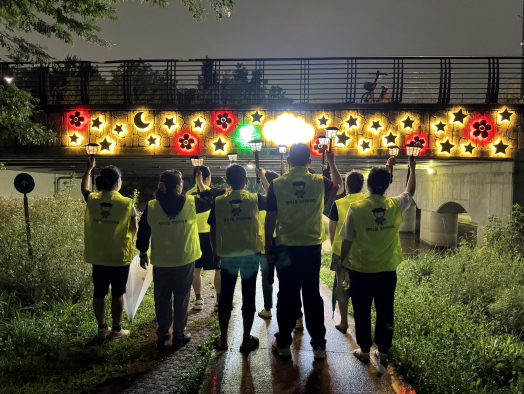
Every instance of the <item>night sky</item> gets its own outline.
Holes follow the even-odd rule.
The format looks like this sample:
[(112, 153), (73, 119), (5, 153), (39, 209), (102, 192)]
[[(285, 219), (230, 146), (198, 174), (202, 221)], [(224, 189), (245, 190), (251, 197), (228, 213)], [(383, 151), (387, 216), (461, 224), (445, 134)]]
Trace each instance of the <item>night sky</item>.
[(118, 21), (101, 21), (102, 35), (116, 45), (112, 49), (100, 48), (76, 38), (75, 47), (38, 37), (39, 42), (48, 46), (50, 54), (62, 60), (69, 52), (84, 60), (98, 61), (128, 59), (180, 59), (201, 58), (207, 55), (212, 58), (357, 56), (519, 56), (522, 24), (522, 0), (236, 0), (237, 4), (230, 18), (218, 21), (210, 10), (204, 23), (195, 22), (178, 0), (172, 0), (167, 9), (155, 8), (137, 1), (118, 4)]

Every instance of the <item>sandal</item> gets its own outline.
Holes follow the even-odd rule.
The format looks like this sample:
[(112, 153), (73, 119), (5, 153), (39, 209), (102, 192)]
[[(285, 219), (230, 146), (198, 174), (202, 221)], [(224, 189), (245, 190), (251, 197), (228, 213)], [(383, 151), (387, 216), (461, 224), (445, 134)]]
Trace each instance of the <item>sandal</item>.
[(381, 354), (377, 348), (374, 352), (374, 355), (378, 362), (379, 361), (383, 366), (387, 366), (388, 364), (388, 358), (387, 354), (382, 353)]
[(255, 349), (259, 346), (259, 340), (257, 337), (253, 336), (250, 337), (253, 339), (254, 343), (253, 345), (248, 347), (240, 346), (240, 351), (243, 352), (249, 352)]
[(335, 328), (339, 331), (344, 334), (346, 334), (349, 327), (347, 326), (343, 327), (345, 326), (339, 325), (335, 325)]
[(228, 348), (227, 342), (226, 344), (223, 344), (222, 341), (221, 336), (220, 334), (216, 336), (215, 341), (215, 345), (218, 350), (227, 350)]
[(369, 353), (364, 353), (359, 349), (353, 351), (353, 355), (357, 358), (362, 362), (369, 365), (370, 361)]

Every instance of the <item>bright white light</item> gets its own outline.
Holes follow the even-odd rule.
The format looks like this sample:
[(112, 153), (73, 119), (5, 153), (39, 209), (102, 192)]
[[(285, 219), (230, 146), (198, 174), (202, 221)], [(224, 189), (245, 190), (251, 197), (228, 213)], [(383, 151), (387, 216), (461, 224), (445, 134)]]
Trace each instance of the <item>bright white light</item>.
[(254, 165), (253, 165), (249, 163), (247, 165), (248, 168), (254, 168)]
[(241, 128), (240, 128), (239, 132), (240, 136), (245, 143), (253, 139), (253, 134), (255, 133), (255, 129), (253, 125), (247, 125)]
[(314, 136), (314, 128), (310, 125), (300, 118), (296, 118), (290, 114), (281, 115), (274, 121), (267, 122), (264, 128), (264, 134), (267, 140), (272, 141), (278, 145), (285, 145), (289, 146), (295, 143), (309, 143)]
[(10, 84), (12, 82), (13, 78), (11, 77), (6, 77), (4, 78), (6, 82)]
[(431, 168), (428, 168), (427, 171), (431, 174), (435, 171)]

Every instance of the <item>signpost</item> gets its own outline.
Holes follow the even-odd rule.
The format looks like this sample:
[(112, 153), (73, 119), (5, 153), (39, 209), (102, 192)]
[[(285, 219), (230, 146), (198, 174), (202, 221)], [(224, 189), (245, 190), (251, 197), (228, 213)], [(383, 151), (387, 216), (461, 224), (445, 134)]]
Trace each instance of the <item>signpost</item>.
[(15, 177), (14, 182), (14, 186), (17, 191), (24, 194), (24, 208), (26, 225), (28, 248), (29, 257), (33, 258), (33, 253), (31, 241), (31, 234), (29, 214), (27, 194), (33, 191), (35, 184), (34, 180), (32, 176), (26, 173), (20, 173)]

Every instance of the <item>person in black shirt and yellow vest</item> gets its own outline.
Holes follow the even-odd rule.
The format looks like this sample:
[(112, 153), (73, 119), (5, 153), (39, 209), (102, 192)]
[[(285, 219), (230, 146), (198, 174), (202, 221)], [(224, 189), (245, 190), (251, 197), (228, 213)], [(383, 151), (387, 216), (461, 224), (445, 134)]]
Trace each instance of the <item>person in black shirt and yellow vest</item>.
[(233, 164), (226, 169), (226, 180), (233, 190), (215, 199), (208, 221), (211, 228), (210, 236), (216, 265), (221, 267), (222, 292), (219, 301), (218, 310), (219, 322), (221, 333), (215, 340), (216, 346), (220, 349), (227, 349), (228, 326), (232, 311), (234, 291), (239, 269), (242, 282), (242, 312), (244, 327), (243, 340), (240, 347), (240, 351), (251, 351), (259, 345), (259, 339), (250, 335), (255, 313), (256, 280), (264, 242), (258, 216), (260, 211), (265, 210), (266, 198), (260, 194), (250, 193), (244, 190), (248, 182), (246, 170), (241, 165)]
[[(311, 163), (309, 145), (299, 143), (291, 146), (287, 160), (291, 168), (288, 172), (273, 181), (268, 192), (265, 232), (266, 241), (265, 245), (268, 261), (275, 260), (280, 283), (278, 296), (277, 315), (279, 330), (272, 348), (282, 356), (290, 356), (291, 334), (296, 324), (296, 311), (300, 302), (300, 291), (302, 290), (306, 327), (312, 338), (311, 344), (314, 350), (314, 358), (325, 359), (325, 342), (324, 307), (319, 288), (322, 243), (326, 238), (323, 220), (324, 198), (334, 198), (342, 186), (342, 179), (336, 166), (333, 152), (327, 152), (327, 158), (333, 177), (333, 182), (324, 176), (308, 173), (308, 167)], [(278, 225), (275, 251), (271, 246), (271, 239), (278, 219)]]
[[(137, 213), (134, 207), (132, 199), (123, 197), (119, 192), (122, 184), (120, 171), (115, 166), (109, 166), (102, 169), (95, 181), (98, 193), (89, 191), (89, 183), (90, 175), (96, 164), (93, 156), (89, 157), (87, 170), (84, 175), (81, 184), (82, 193), (87, 203), (85, 215), (84, 238), (85, 246), (84, 257), (86, 262), (93, 265), (93, 283), (94, 287), (93, 302), (94, 313), (98, 323), (98, 336), (101, 340), (109, 335), (111, 339), (117, 340), (129, 335), (129, 331), (122, 329), (121, 324), (124, 303), (123, 298), (126, 288), (130, 265), (134, 256), (132, 245), (137, 229)], [(105, 298), (111, 285), (112, 300), (111, 304), (112, 324), (112, 331), (108, 326), (105, 319)]]
[[(209, 190), (202, 192), (199, 197), (181, 195), (183, 185), (182, 174), (176, 170), (164, 171), (159, 180), (158, 189), (155, 193), (155, 199), (150, 201), (141, 217), (136, 245), (140, 253), (140, 264), (144, 269), (149, 263), (149, 258), (147, 254), (151, 237), (151, 263), (153, 267), (155, 310), (158, 322), (157, 337), (158, 335), (157, 348), (165, 349), (170, 338), (169, 331), (173, 325), (173, 337), (171, 348), (176, 350), (185, 345), (191, 339), (191, 333), (185, 333), (187, 321), (191, 286), (193, 279), (195, 262), (201, 255), (200, 244), (198, 235), (197, 214), (210, 210), (213, 197), (213, 191)], [(196, 176), (197, 184), (204, 190), (201, 173)]]

